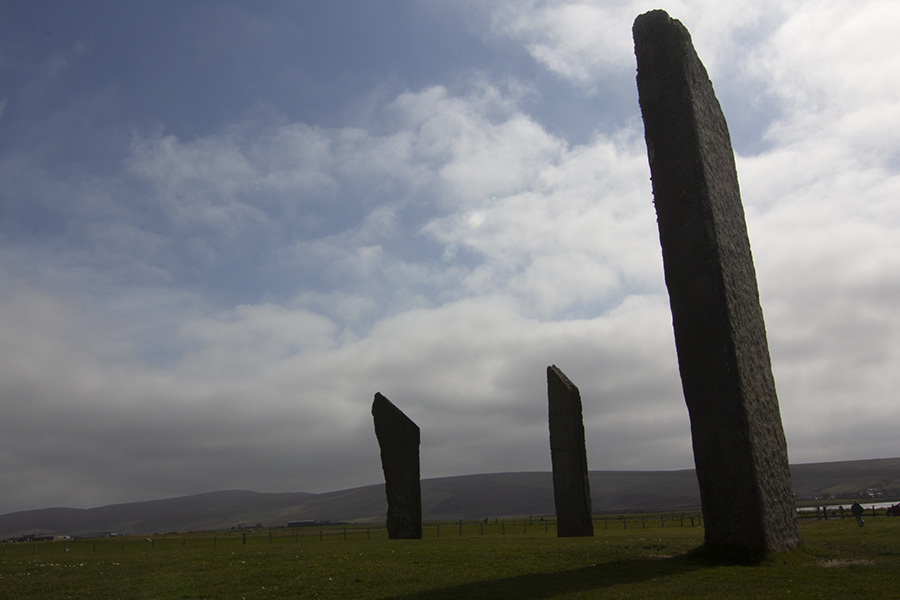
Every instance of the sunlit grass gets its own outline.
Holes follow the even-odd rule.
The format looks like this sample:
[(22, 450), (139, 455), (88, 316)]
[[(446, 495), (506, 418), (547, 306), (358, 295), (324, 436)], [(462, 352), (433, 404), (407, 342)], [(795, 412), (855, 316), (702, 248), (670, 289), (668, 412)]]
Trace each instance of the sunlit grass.
[(900, 590), (900, 519), (870, 518), (862, 529), (852, 520), (802, 521), (803, 544), (798, 550), (770, 557), (756, 566), (725, 565), (687, 554), (702, 543), (701, 527), (660, 526), (658, 519), (628, 522), (628, 530), (612, 521), (595, 523), (594, 538), (556, 538), (553, 526), (540, 523), (468, 524), (460, 532), (458, 524), (447, 523), (426, 525), (424, 540), (387, 540), (383, 528), (347, 528), (334, 528), (299, 532), (269, 531), (200, 533), (139, 537), (3, 545), (6, 557), (0, 558), (0, 598), (89, 598), (94, 599), (163, 598), (168, 599), (249, 598), (504, 598), (529, 599), (566, 598), (789, 598), (821, 597), (886, 598)]

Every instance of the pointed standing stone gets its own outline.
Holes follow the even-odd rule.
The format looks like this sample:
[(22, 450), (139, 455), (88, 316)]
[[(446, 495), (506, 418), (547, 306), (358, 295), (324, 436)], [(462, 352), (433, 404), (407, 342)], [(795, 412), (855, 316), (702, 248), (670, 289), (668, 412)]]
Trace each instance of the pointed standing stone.
[(659, 9), (638, 16), (633, 27), (637, 65), (637, 80), (665, 270), (684, 396), (690, 415), (694, 455), (706, 528), (704, 537), (709, 547), (733, 546), (756, 552), (778, 552), (796, 546), (799, 541), (786, 446), (770, 362), (766, 334), (727, 124), (706, 72), (693, 47), (686, 27)]
[(373, 401), (372, 412), (376, 436), (379, 442), (381, 458), (385, 479), (385, 488), (388, 504), (388, 509), (386, 525), (390, 539), (422, 539), (422, 519), (419, 456), (420, 431), (417, 425), (380, 393), (376, 393)]
[(558, 537), (593, 536), (592, 510), (581, 401), (579, 390), (557, 366), (551, 365), (547, 370), (550, 442)]

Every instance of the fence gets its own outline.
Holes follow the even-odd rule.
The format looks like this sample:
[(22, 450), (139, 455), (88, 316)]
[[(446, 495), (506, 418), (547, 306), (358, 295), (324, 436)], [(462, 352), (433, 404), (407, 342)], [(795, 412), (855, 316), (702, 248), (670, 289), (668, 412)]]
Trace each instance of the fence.
[[(796, 510), (799, 519), (841, 519), (853, 517), (849, 507), (840, 506), (827, 506), (803, 507)], [(874, 517), (879, 516), (879, 509), (881, 509), (881, 515), (885, 515), (886, 506), (891, 505), (888, 503), (880, 507), (872, 505), (868, 508), (864, 506), (864, 517)]]
[[(256, 528), (241, 530), (155, 534), (151, 536), (128, 536), (47, 541), (31, 541), (15, 543), (0, 543), (3, 558), (58, 555), (72, 553), (98, 553), (152, 551), (161, 549), (194, 548), (225, 546), (233, 548), (266, 544), (297, 544), (388, 539), (386, 528), (382, 525), (341, 524), (318, 527), (305, 526), (301, 528)], [(541, 535), (556, 536), (556, 518), (520, 518), (448, 521), (423, 523), (423, 538), (439, 538), (485, 536)], [(677, 527), (701, 527), (703, 523), (699, 511), (661, 514), (631, 514), (595, 516), (593, 520), (595, 537), (607, 532), (637, 529)], [(800, 507), (796, 511), (800, 519), (839, 519), (852, 517), (848, 506)], [(872, 505), (865, 509), (865, 517), (884, 515), (883, 507)]]
[[(319, 527), (251, 529), (214, 532), (195, 532), (156, 534), (149, 536), (128, 536), (11, 543), (1, 543), (3, 558), (42, 556), (47, 557), (76, 554), (105, 554), (121, 552), (146, 552), (170, 549), (229, 548), (251, 547), (263, 545), (300, 545), (332, 542), (388, 540), (386, 528), (381, 525), (346, 524)], [(423, 524), (423, 538), (434, 538), (531, 535), (556, 537), (556, 519), (538, 518), (496, 519), (488, 520), (461, 520), (454, 522), (431, 522)], [(663, 515), (612, 515), (594, 518), (595, 537), (606, 531), (674, 527), (698, 527), (702, 524), (699, 513), (671, 513)]]
[[(320, 542), (375, 540), (388, 538), (386, 528), (381, 525), (342, 524), (318, 527), (253, 529), (216, 532), (198, 532), (155, 534), (149, 537), (132, 536), (10, 543), (0, 543), (3, 557), (22, 557), (77, 552), (101, 553), (179, 548), (256, 546), (262, 544), (300, 544)], [(436, 538), (509, 535), (543, 535), (556, 536), (556, 518), (529, 518), (462, 520), (451, 522), (432, 522), (423, 524), (423, 538)], [(595, 516), (593, 520), (595, 536), (619, 530), (677, 527), (701, 527), (703, 523), (701, 513), (695, 512)], [(849, 508), (840, 506), (797, 508), (799, 519), (842, 519), (852, 517)], [(866, 508), (865, 517), (878, 516), (880, 508), (873, 505)]]

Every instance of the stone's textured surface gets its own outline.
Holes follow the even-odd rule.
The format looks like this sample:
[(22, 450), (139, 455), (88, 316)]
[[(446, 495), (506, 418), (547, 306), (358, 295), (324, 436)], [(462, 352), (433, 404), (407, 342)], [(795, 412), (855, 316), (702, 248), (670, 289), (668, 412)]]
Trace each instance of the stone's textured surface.
[(422, 518), (419, 455), (420, 431), (417, 425), (380, 393), (376, 393), (373, 402), (372, 411), (376, 436), (379, 442), (388, 506), (386, 525), (390, 539), (422, 539)]
[(728, 128), (708, 76), (692, 45), (687, 29), (663, 11), (651, 11), (636, 18), (633, 29), (637, 67), (637, 80), (665, 270), (684, 396), (690, 413), (694, 453), (709, 546), (735, 546), (753, 551), (770, 552), (791, 548), (799, 542), (786, 447), (768, 349), (764, 324)]
[(554, 365), (547, 368), (550, 442), (558, 537), (593, 536), (592, 511), (581, 401), (579, 389)]

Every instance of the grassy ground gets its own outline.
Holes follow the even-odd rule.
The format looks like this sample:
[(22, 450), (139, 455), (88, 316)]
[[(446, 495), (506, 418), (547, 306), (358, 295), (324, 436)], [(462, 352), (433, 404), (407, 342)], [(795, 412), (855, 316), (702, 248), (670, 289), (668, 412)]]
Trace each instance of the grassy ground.
[(387, 540), (383, 530), (348, 529), (347, 534), (341, 528), (322, 531), (286, 532), (250, 532), (244, 544), (243, 532), (184, 534), (135, 538), (6, 544), (0, 562), (0, 598), (157, 599), (245, 598), (437, 599), (664, 598), (887, 598), (900, 596), (900, 518), (869, 518), (861, 529), (853, 519), (801, 522), (803, 545), (795, 551), (771, 557), (753, 567), (719, 564), (689, 553), (703, 542), (701, 527), (660, 526), (659, 520), (631, 521), (625, 530), (620, 520), (595, 523), (595, 538), (556, 538), (552, 525), (512, 523), (485, 526), (468, 524), (461, 532), (456, 524), (428, 527), (425, 540)]

